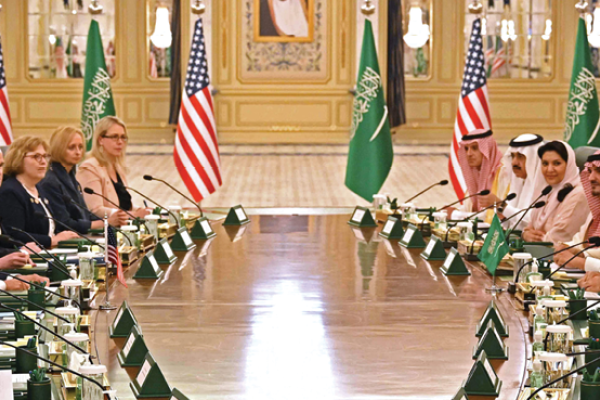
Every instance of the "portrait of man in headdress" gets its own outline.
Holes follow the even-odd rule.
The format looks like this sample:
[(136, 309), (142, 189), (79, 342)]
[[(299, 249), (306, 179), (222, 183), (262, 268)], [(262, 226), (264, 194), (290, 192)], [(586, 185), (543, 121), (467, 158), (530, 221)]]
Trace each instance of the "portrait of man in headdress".
[(255, 24), (254, 31), (255, 41), (262, 42), (308, 42), (312, 41), (313, 33), (313, 28), (314, 0), (255, 0)]

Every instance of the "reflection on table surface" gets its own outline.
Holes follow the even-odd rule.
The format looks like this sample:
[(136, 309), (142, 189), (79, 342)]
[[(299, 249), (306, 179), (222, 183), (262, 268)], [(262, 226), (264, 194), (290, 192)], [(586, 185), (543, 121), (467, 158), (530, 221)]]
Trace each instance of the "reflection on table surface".
[[(376, 231), (362, 230), (358, 235), (347, 223), (348, 215), (321, 216), (251, 216), (251, 224), (240, 227), (225, 227), (213, 222), (217, 237), (209, 241), (198, 241), (196, 250), (177, 254), (180, 258), (171, 266), (162, 266), (167, 272), (160, 281), (132, 280), (137, 265), (126, 271), (129, 288), (113, 283), (110, 301), (117, 306), (127, 299), (139, 322), (147, 345), (172, 387), (176, 387), (191, 399), (409, 399), (449, 399), (455, 394), (473, 366), (472, 351), (476, 343), (475, 328), (491, 298), (484, 290), (492, 280), (476, 266), (469, 277), (446, 277), (438, 270), (443, 262), (428, 262), (419, 257), (420, 250), (407, 250), (378, 236)], [(515, 399), (523, 377), (525, 358), (524, 319), (503, 293), (498, 304), (510, 327), (511, 337), (505, 340), (510, 349), (510, 361), (493, 363), (503, 384), (500, 399)], [(128, 384), (138, 369), (121, 369), (115, 356), (125, 342), (108, 338), (107, 327), (114, 320), (115, 312), (92, 315), (95, 321), (94, 338), (98, 345), (101, 359), (109, 368), (109, 378), (120, 399), (134, 399)]]

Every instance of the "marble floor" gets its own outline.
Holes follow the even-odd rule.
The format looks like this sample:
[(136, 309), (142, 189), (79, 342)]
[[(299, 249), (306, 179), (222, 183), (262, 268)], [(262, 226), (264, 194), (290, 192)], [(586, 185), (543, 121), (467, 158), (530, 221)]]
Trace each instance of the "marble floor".
[[(216, 193), (203, 201), (203, 207), (227, 207), (241, 203), (246, 207), (349, 207), (368, 204), (345, 187), (344, 180), (348, 149), (346, 145), (222, 145), (221, 152), (224, 184)], [(392, 170), (381, 192), (403, 201), (430, 184), (447, 178), (448, 145), (394, 145), (395, 158)], [(179, 196), (157, 182), (147, 182), (141, 177), (146, 173), (171, 181), (180, 190), (187, 192), (178, 174), (173, 162), (171, 145), (147, 145), (131, 144), (128, 150), (129, 184), (165, 205), (180, 203)], [(449, 186), (436, 188), (417, 199), (417, 205), (440, 206), (455, 198), (453, 189)]]

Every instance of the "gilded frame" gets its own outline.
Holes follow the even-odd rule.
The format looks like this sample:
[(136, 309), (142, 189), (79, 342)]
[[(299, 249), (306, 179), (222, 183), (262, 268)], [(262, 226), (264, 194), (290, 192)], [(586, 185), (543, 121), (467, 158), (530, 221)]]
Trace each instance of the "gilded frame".
[[(285, 43), (294, 42), (313, 42), (314, 38), (314, 19), (315, 13), (314, 4), (314, 0), (301, 0), (306, 2), (307, 7), (308, 37), (297, 37), (281, 36), (261, 36), (260, 32), (261, 22), (261, 3), (265, 3), (272, 4), (272, 2), (281, 0), (254, 0), (254, 42), (281, 42)], [(274, 22), (275, 29), (279, 31)], [(272, 20), (272, 12), (271, 14), (271, 22)]]

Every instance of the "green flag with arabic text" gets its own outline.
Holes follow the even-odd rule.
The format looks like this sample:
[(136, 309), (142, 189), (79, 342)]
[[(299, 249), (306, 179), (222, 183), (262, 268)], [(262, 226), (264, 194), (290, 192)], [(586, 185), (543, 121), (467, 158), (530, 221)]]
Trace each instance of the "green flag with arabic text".
[(366, 19), (361, 58), (354, 100), (350, 143), (345, 182), (346, 186), (352, 191), (370, 203), (373, 199), (373, 195), (378, 193), (385, 181), (390, 171), (393, 160), (393, 148), (388, 118), (388, 111), (385, 99), (371, 22)]
[(509, 252), (509, 248), (506, 242), (505, 234), (497, 215), (495, 214), (481, 250), (478, 254), (478, 258), (484, 263), (490, 274), (495, 275), (496, 270), (503, 257)]
[(565, 126), (564, 138), (574, 149), (583, 146), (591, 146), (600, 147), (600, 138), (598, 134), (600, 126), (600, 114), (598, 97), (590, 48), (588, 41), (586, 25), (583, 18), (579, 18), (574, 60)]
[(81, 124), (81, 128), (86, 139), (87, 147), (87, 151), (91, 150), (95, 125), (102, 118), (106, 116), (115, 116), (116, 112), (111, 87), (110, 76), (107, 70), (99, 25), (97, 21), (92, 20), (88, 35), (86, 54), (84, 85)]

